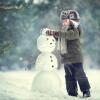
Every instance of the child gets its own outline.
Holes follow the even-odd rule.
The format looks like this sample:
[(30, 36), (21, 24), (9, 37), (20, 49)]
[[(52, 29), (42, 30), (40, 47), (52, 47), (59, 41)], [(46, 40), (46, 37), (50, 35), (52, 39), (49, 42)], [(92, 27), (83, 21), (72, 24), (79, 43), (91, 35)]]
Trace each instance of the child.
[(72, 96), (76, 96), (78, 95), (77, 82), (78, 82), (81, 92), (83, 92), (83, 97), (90, 97), (90, 85), (87, 78), (83, 68), (83, 59), (80, 44), (81, 46), (80, 41), (81, 31), (79, 23), (80, 18), (78, 12), (74, 10), (69, 10), (65, 11), (62, 11), (61, 14), (60, 18), (61, 20), (62, 25), (61, 27), (61, 31), (56, 31), (48, 29), (46, 32), (47, 35), (52, 35), (57, 39), (58, 43), (60, 43), (58, 47), (61, 52), (62, 62), (63, 60), (64, 65), (65, 75), (66, 87), (68, 94), (68, 95)]

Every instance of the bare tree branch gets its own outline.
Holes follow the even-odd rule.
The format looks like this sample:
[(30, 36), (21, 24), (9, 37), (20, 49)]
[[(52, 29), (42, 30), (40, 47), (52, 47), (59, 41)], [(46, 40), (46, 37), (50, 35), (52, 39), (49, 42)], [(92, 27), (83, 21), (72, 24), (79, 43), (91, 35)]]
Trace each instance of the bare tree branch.
[(24, 6), (22, 5), (18, 6), (14, 5), (16, 6), (0, 6), (1, 11), (2, 10), (7, 10), (16, 9), (20, 9)]
[(3, 10), (7, 10), (16, 9), (20, 9), (24, 6), (22, 5), (19, 6), (15, 5), (3, 5), (1, 6), (0, 4), (0, 9)]

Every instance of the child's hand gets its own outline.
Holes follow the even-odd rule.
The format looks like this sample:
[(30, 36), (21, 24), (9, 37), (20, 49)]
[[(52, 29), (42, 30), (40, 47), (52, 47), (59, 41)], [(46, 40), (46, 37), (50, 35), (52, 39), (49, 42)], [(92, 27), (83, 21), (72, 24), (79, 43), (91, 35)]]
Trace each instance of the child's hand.
[(48, 36), (53, 36), (57, 41), (57, 39), (59, 36), (59, 31), (57, 31), (47, 28), (45, 28), (41, 30), (41, 33)]
[(46, 33), (46, 35), (50, 35), (48, 36), (54, 35), (54, 32), (51, 30), (47, 30)]

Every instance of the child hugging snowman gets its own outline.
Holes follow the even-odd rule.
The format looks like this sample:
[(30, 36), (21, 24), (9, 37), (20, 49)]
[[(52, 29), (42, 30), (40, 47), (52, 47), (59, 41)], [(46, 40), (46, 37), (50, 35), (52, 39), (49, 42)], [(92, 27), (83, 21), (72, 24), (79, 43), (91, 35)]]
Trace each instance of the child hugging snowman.
[(36, 61), (35, 66), (37, 73), (34, 78), (32, 85), (32, 89), (33, 91), (37, 91), (37, 92), (50, 95), (55, 96), (60, 96), (61, 92), (61, 81), (59, 75), (55, 72), (57, 72), (58, 62), (56, 56), (52, 53), (55, 49), (56, 45), (56, 41), (54, 37), (52, 36), (47, 36), (45, 33), (47, 32), (44, 30), (42, 30), (40, 35), (37, 39), (37, 47), (40, 52), (40, 53), (37, 58)]
[(48, 36), (52, 36), (51, 35), (55, 37), (58, 43), (58, 48), (56, 49), (60, 50), (61, 54), (62, 62), (64, 63), (65, 77), (66, 85), (66, 89), (68, 93), (68, 95), (73, 96), (78, 96), (78, 92), (77, 83), (78, 82), (80, 89), (83, 94), (83, 96), (84, 98), (92, 96), (90, 94), (90, 85), (83, 68), (83, 59), (81, 49), (81, 45), (80, 41), (81, 33), (80, 22), (80, 18), (78, 12), (74, 10), (68, 10), (66, 11), (62, 11), (60, 17), (62, 25), (61, 26), (61, 30), (59, 31), (57, 31), (49, 29), (45, 29), (42, 31), (46, 30), (45, 31)]

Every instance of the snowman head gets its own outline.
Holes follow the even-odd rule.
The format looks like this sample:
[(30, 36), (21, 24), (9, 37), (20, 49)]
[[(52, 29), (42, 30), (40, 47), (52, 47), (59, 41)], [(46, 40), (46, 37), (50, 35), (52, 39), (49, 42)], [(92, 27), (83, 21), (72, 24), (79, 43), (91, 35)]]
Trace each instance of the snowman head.
[(41, 53), (38, 57), (36, 61), (36, 69), (39, 71), (53, 71), (57, 69), (58, 65), (57, 59), (55, 55), (51, 53)]
[(37, 45), (38, 49), (42, 52), (46, 52), (45, 53), (54, 51), (56, 45), (56, 41), (54, 37), (52, 36), (40, 35), (37, 40)]

